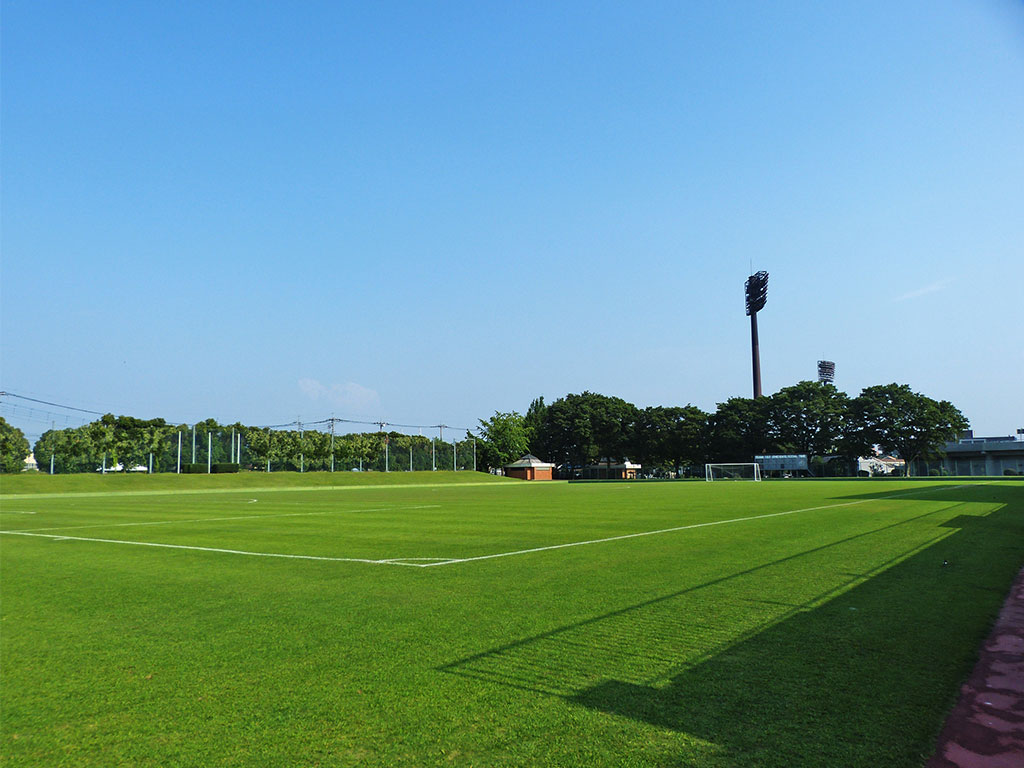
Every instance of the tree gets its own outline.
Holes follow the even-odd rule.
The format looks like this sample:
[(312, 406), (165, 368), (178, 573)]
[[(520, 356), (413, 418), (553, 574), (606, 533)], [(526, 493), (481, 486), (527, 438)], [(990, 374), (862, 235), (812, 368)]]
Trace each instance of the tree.
[(0, 471), (7, 473), (15, 473), (23, 471), (25, 467), (25, 460), (29, 453), (29, 443), (22, 431), (7, 422), (4, 418), (0, 416)]
[(676, 471), (683, 467), (702, 463), (706, 452), (705, 440), (709, 415), (692, 405), (681, 407), (649, 407), (640, 412), (634, 436), (634, 451), (644, 467), (660, 467)]
[(593, 463), (602, 458), (621, 460), (626, 458), (633, 441), (634, 431), (639, 413), (635, 406), (619, 398), (586, 392), (579, 394), (570, 394), (548, 405), (539, 439), (547, 454), (546, 459), (562, 464), (566, 463), (578, 467)]
[(542, 395), (532, 401), (523, 419), (523, 426), (526, 434), (527, 444), (527, 451), (535, 455), (540, 456), (547, 453), (540, 441), (544, 423), (546, 418), (547, 408)]
[(519, 458), (528, 451), (529, 440), (524, 417), (516, 411), (505, 413), (496, 411), (488, 420), (479, 420), (482, 439), (490, 449), (486, 454), (487, 462), (494, 467), (501, 467)]
[(830, 383), (803, 381), (795, 385), (781, 389), (770, 397), (767, 414), (769, 439), (783, 452), (792, 452), (816, 456), (823, 456), (837, 452), (843, 435), (843, 429), (848, 417), (849, 397)]
[(769, 433), (768, 418), (769, 398), (762, 397), (754, 399), (734, 397), (723, 403), (719, 403), (715, 414), (709, 419), (708, 457), (711, 461), (724, 462), (753, 462), (753, 456), (763, 453), (773, 446)]
[(906, 462), (908, 475), (915, 460), (931, 458), (940, 454), (942, 443), (953, 440), (970, 425), (967, 418), (948, 401), (938, 401), (911, 390), (909, 386), (892, 383), (865, 388), (860, 395), (851, 402), (851, 417), (857, 432), (863, 441), (879, 445), (883, 451), (896, 454)]

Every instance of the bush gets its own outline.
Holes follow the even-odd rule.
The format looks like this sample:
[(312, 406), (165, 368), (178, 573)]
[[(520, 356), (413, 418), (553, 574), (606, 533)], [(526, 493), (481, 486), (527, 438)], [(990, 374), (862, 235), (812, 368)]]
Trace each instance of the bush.
[(235, 473), (239, 472), (240, 465), (237, 463), (229, 463), (224, 462), (220, 463), (213, 463), (211, 466), (211, 473)]
[(1002, 471), (1004, 476), (1017, 476), (1018, 472), (1011, 468), (1006, 468)]
[(186, 474), (207, 474), (207, 463), (183, 463), (181, 466), (181, 473)]

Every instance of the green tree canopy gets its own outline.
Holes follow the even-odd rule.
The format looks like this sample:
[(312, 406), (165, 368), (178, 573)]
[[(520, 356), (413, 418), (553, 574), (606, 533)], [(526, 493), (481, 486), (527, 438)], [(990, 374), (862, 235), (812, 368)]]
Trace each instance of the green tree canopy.
[(832, 384), (809, 381), (802, 381), (795, 385), (781, 389), (770, 397), (767, 412), (767, 434), (774, 446), (783, 452), (801, 453), (810, 456), (823, 456), (837, 452), (844, 434), (844, 425), (848, 416), (849, 398)]
[(621, 399), (584, 391), (582, 394), (569, 394), (547, 407), (539, 441), (548, 455), (543, 457), (556, 463), (567, 463), (577, 467), (596, 462), (602, 458), (621, 460), (627, 457), (630, 448), (634, 443), (634, 431), (639, 413), (635, 406)]
[(879, 445), (883, 451), (896, 454), (907, 463), (907, 472), (911, 472), (912, 463), (918, 459), (927, 459), (939, 454), (943, 443), (953, 440), (970, 425), (967, 418), (948, 401), (938, 401), (911, 390), (909, 386), (894, 383), (865, 388), (860, 395), (851, 402), (851, 417), (863, 441)]
[(0, 416), (0, 471), (7, 473), (15, 473), (23, 471), (25, 467), (25, 460), (29, 453), (29, 443), (22, 431), (7, 422), (4, 418)]
[(482, 438), (491, 450), (485, 454), (488, 462), (497, 462), (491, 466), (500, 467), (516, 460), (526, 453), (529, 447), (529, 439), (524, 416), (515, 411), (504, 413), (496, 411), (489, 419), (479, 421)]
[(773, 447), (769, 431), (769, 398), (763, 397), (755, 399), (735, 397), (718, 404), (717, 412), (709, 419), (709, 456), (713, 461), (726, 462), (753, 462), (753, 456), (764, 453)]
[(706, 438), (709, 415), (692, 405), (681, 407), (649, 407), (640, 411), (634, 437), (635, 457), (646, 467), (660, 467), (674, 471), (687, 466), (703, 463), (707, 449)]

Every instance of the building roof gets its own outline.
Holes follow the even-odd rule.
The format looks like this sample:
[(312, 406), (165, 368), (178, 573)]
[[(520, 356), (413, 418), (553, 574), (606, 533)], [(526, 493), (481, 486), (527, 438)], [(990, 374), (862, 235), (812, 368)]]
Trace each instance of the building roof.
[(586, 466), (589, 468), (601, 468), (624, 469), (638, 469), (642, 468), (642, 465), (637, 463), (632, 463), (627, 457), (623, 462), (613, 461), (608, 458), (602, 458), (597, 462)]
[(537, 468), (554, 468), (555, 464), (542, 461), (537, 457), (531, 454), (526, 454), (515, 462), (505, 465), (505, 468), (526, 468), (530, 467)]

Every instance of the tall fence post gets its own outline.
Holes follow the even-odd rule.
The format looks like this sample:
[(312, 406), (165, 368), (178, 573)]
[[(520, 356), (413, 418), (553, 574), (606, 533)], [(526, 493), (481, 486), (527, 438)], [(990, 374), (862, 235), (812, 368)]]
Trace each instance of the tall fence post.
[(212, 474), (212, 431), (208, 431), (208, 474)]
[(182, 439), (182, 434), (180, 430), (178, 432), (177, 461), (176, 468), (176, 473), (180, 475), (181, 469), (181, 461)]
[(54, 455), (55, 454), (51, 453), (50, 468), (50, 475), (54, 475)]

